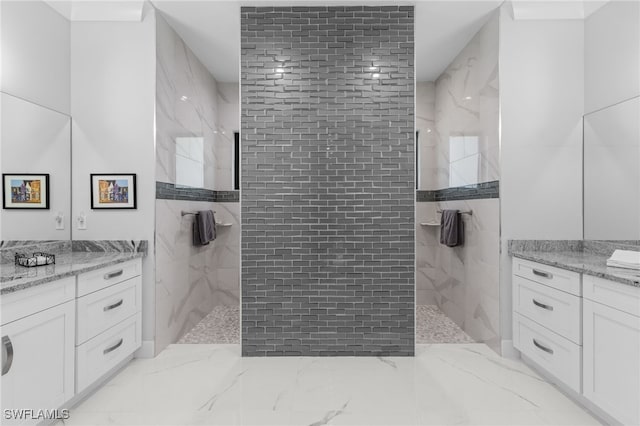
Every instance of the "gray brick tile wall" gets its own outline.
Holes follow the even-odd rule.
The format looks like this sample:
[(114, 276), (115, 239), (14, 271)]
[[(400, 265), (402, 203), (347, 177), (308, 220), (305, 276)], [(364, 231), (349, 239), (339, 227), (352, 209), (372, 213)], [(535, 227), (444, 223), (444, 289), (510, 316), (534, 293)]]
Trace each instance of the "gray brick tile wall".
[(241, 103), (242, 171), (242, 352), (244, 356), (300, 355), (305, 356), (362, 356), (414, 355), (414, 73), (413, 6), (387, 6), (375, 7), (242, 7)]

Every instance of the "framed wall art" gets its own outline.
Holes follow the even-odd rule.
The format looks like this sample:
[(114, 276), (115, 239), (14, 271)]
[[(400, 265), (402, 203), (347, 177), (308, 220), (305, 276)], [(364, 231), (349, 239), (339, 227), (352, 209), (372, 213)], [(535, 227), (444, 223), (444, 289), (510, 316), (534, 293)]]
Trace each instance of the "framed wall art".
[(91, 209), (136, 209), (136, 174), (90, 174), (91, 188)]
[(3, 174), (3, 209), (49, 209), (49, 174), (38, 174), (24, 173), (22, 174)]

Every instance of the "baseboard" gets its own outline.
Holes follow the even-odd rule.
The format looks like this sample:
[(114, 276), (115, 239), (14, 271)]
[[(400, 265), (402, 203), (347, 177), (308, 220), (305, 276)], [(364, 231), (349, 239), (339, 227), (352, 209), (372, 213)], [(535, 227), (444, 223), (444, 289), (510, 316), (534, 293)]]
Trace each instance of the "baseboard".
[(135, 352), (134, 357), (139, 358), (147, 359), (155, 357), (155, 342), (152, 340), (143, 340), (140, 348)]
[(509, 359), (520, 359), (520, 355), (519, 351), (516, 350), (513, 343), (513, 340), (502, 340), (501, 343), (501, 353), (502, 357)]

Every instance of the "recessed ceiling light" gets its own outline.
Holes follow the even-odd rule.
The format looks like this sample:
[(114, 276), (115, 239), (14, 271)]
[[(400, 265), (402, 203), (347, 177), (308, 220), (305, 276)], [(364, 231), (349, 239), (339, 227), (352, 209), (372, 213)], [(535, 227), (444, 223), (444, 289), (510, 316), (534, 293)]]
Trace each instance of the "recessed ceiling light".
[(188, 100), (189, 99), (188, 97), (183, 95), (184, 96), (181, 96), (180, 100), (183, 101), (183, 102)]

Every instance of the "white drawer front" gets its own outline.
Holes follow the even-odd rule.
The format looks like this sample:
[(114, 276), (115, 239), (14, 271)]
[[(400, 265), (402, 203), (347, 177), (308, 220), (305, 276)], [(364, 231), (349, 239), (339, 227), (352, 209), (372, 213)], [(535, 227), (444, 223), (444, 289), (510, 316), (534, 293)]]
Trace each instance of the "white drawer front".
[(1, 311), (1, 322), (3, 325), (8, 323), (33, 314), (74, 299), (75, 295), (75, 277), (68, 277), (52, 282), (43, 284), (8, 294), (2, 296)]
[(582, 341), (581, 324), (581, 298), (514, 275), (513, 279), (514, 289), (514, 307), (515, 311), (579, 345)]
[(141, 277), (138, 276), (124, 282), (84, 296), (77, 299), (77, 345), (81, 344), (136, 313), (141, 311)]
[(565, 384), (577, 392), (581, 393), (582, 355), (582, 347), (556, 334), (518, 314), (514, 314), (514, 345), (518, 350)]
[(640, 316), (640, 287), (636, 287), (588, 275), (584, 275), (583, 280), (584, 294), (584, 298), (603, 304), (636, 316)]
[(137, 276), (141, 274), (141, 259), (136, 259), (131, 261), (125, 262), (82, 274), (78, 275), (78, 297), (94, 292)]
[(76, 393), (81, 392), (94, 382), (129, 356), (141, 346), (141, 314), (138, 313), (76, 348)]
[(579, 273), (516, 258), (513, 258), (512, 269), (513, 274), (557, 289), (577, 296), (581, 296), (581, 281)]

